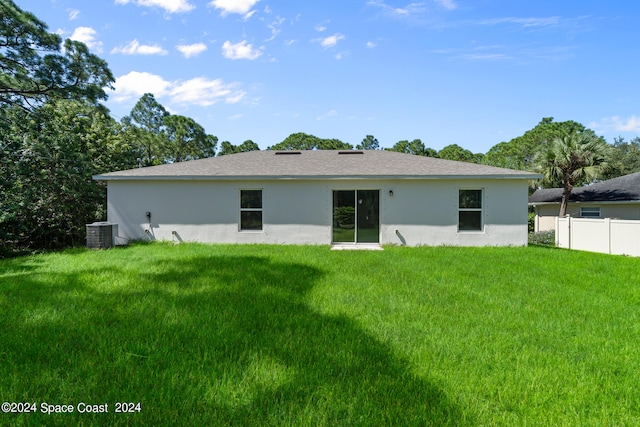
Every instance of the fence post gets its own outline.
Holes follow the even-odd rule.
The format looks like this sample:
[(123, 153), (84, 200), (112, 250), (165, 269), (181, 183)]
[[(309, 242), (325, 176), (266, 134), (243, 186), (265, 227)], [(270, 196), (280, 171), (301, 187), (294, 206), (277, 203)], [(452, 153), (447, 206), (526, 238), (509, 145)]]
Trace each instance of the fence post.
[(612, 246), (611, 227), (611, 218), (607, 217), (605, 220), (606, 228), (607, 232), (608, 250), (608, 254), (612, 254)]

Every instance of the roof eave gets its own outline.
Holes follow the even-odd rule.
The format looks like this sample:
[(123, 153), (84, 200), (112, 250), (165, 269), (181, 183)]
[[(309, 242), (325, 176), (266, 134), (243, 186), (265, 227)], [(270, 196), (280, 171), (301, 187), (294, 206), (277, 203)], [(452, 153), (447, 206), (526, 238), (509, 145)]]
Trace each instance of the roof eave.
[[(561, 202), (559, 201), (555, 202), (551, 201), (553, 202), (528, 202), (528, 206), (547, 205), (553, 205), (558, 204)], [(572, 203), (574, 202), (569, 202)]]
[[(633, 199), (631, 200), (619, 200), (615, 201), (595, 200), (571, 201), (569, 201), (569, 204), (640, 204), (640, 199)], [(562, 201), (552, 201), (550, 202), (530, 202), (527, 204), (531, 206), (542, 205), (559, 205)]]
[(265, 176), (240, 176), (190, 175), (141, 176), (137, 175), (94, 175), (92, 179), (98, 181), (167, 181), (171, 180), (186, 181), (210, 181), (271, 180), (377, 180), (417, 180), (450, 179), (458, 180), (463, 179), (504, 179), (533, 180), (541, 178), (543, 176), (535, 175), (508, 174), (502, 175), (480, 175), (476, 174), (466, 175), (461, 175), (456, 175), (287, 175)]

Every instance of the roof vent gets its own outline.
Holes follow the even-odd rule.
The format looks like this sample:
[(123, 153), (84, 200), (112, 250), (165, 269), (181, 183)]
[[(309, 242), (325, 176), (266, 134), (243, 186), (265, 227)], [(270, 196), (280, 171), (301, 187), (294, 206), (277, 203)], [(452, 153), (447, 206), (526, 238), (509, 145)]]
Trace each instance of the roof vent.
[(346, 154), (363, 154), (364, 152), (360, 150), (351, 150), (347, 151), (339, 151), (338, 153), (339, 155)]
[(299, 151), (277, 151), (276, 150), (275, 155), (298, 155), (302, 153)]

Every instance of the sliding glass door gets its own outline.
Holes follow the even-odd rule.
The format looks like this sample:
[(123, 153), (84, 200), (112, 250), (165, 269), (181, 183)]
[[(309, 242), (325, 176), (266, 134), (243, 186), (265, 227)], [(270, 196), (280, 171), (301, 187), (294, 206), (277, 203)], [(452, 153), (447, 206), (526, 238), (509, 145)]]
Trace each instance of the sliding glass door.
[(379, 234), (380, 230), (379, 219), (379, 190), (335, 190), (333, 193), (333, 226), (332, 239), (334, 243), (379, 243)]

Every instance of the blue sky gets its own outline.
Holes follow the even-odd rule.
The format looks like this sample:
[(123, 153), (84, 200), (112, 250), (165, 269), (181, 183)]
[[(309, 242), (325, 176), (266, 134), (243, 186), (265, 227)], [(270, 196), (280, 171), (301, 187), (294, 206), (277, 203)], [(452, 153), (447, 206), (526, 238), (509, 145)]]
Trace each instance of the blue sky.
[(252, 0), (15, 0), (16, 4), (47, 23), (50, 31), (85, 42), (93, 51), (107, 61), (117, 81), (106, 105), (117, 119), (127, 115), (137, 100), (148, 91), (172, 113), (192, 117), (210, 133), (237, 145), (250, 138), (264, 149), (299, 131), (325, 138), (336, 138), (355, 145), (371, 133), (387, 148), (399, 141), (419, 138), (429, 147), (439, 149), (452, 143), (482, 154), (499, 142), (507, 141), (534, 127), (544, 117), (578, 121), (612, 142), (614, 137), (623, 136), (628, 140), (640, 135), (640, 84), (638, 74), (640, 62), (640, 2), (589, 0), (550, 1), (478, 0), (334, 0), (316, 1)]

